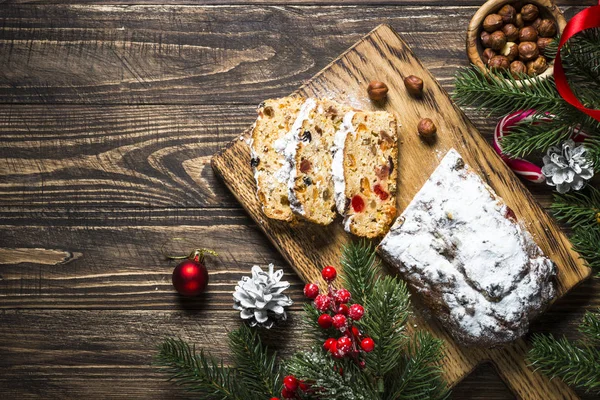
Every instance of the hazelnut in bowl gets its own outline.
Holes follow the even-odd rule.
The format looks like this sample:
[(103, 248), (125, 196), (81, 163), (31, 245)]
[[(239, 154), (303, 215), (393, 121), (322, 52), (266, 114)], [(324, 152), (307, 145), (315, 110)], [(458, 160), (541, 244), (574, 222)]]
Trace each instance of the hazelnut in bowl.
[(545, 49), (555, 38), (561, 34), (566, 24), (566, 20), (556, 5), (550, 0), (521, 1), (507, 0), (489, 0), (480, 7), (471, 20), (468, 28), (466, 45), (468, 57), (473, 64), (485, 72), (492, 70), (512, 75), (517, 81), (517, 85), (530, 84), (532, 80), (523, 76), (532, 77), (536, 76), (542, 79), (552, 76), (553, 72), (553, 55), (545, 54)]

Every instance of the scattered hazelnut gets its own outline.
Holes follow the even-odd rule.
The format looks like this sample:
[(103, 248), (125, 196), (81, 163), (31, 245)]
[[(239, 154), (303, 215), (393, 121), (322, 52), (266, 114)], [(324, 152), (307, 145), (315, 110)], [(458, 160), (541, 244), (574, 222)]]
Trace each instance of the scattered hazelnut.
[(519, 32), (519, 41), (522, 42), (533, 42), (537, 41), (538, 35), (536, 29), (531, 26), (528, 26), (521, 28)]
[(519, 53), (520, 58), (524, 61), (530, 61), (536, 59), (539, 55), (539, 51), (536, 43), (532, 42), (521, 42), (518, 47)]
[(493, 32), (501, 28), (503, 24), (503, 20), (501, 16), (497, 14), (490, 14), (484, 19), (483, 24), (483, 28), (488, 32)]
[(422, 79), (418, 77), (413, 75), (410, 75), (405, 78), (404, 79), (404, 84), (406, 88), (407, 91), (413, 96), (418, 97), (422, 95), (423, 89), (423, 81)]
[(514, 25), (518, 28), (522, 28), (524, 25), (524, 21), (521, 13), (518, 13), (515, 18), (515, 22)]
[(557, 31), (556, 23), (553, 21), (549, 19), (543, 19), (539, 25), (538, 30), (539, 36), (550, 38), (548, 37), (553, 37), (556, 35)]
[(527, 69), (526, 65), (522, 62), (517, 60), (518, 61), (513, 61), (510, 65), (510, 72), (512, 76), (516, 79), (518, 79), (523, 75), (527, 74)]
[(547, 69), (547, 62), (545, 57), (541, 56), (538, 57), (538, 58), (533, 61), (528, 62), (527, 65), (527, 73), (529, 76), (533, 76), (541, 74)]
[(516, 9), (512, 6), (508, 4), (506, 4), (498, 11), (498, 15), (502, 17), (504, 25), (505, 24), (510, 24), (514, 22), (516, 14)]
[(379, 101), (384, 99), (387, 97), (388, 89), (387, 85), (385, 83), (377, 81), (371, 81), (368, 86), (367, 90), (369, 98), (374, 101)]
[(539, 10), (538, 7), (532, 4), (527, 4), (522, 7), (521, 12), (522, 17), (524, 21), (533, 21), (537, 18), (539, 14)]
[(503, 48), (500, 53), (508, 58), (508, 60), (512, 62), (514, 60), (518, 57), (519, 53), (517, 44), (513, 42), (507, 42), (505, 46)]
[(487, 65), (490, 59), (494, 57), (496, 54), (492, 49), (488, 48), (484, 50), (482, 56), (482, 61)]
[(518, 40), (519, 32), (519, 28), (512, 24), (506, 24), (502, 29), (502, 30), (506, 36), (507, 40), (507, 41), (514, 42)]
[(547, 47), (552, 43), (554, 39), (553, 38), (549, 38), (541, 37), (539, 39), (538, 37), (537, 43), (538, 49), (540, 53), (544, 53)]
[(542, 21), (543, 20), (539, 17), (532, 22), (531, 22), (530, 26), (536, 29), (537, 31), (539, 26)]
[(419, 135), (424, 138), (430, 138), (434, 135), (436, 134), (437, 130), (436, 126), (432, 120), (428, 118), (423, 118), (425, 119), (421, 119), (417, 127)]
[(500, 55), (496, 55), (490, 59), (488, 65), (491, 70), (508, 70), (510, 66), (510, 62), (508, 58), (506, 56)]
[(490, 36), (490, 42), (489, 40), (490, 47), (494, 50), (501, 50), (504, 46), (506, 44), (507, 40), (506, 35), (501, 31), (500, 30), (493, 32)]
[(489, 41), (490, 39), (490, 33), (489, 33), (484, 30), (481, 34), (480, 37), (483, 47), (488, 48), (490, 47)]

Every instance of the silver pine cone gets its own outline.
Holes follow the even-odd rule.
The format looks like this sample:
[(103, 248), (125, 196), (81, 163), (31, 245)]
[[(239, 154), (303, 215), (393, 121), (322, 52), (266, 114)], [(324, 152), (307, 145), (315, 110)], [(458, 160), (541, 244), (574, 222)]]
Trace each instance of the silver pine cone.
[(588, 180), (592, 178), (594, 173), (592, 160), (587, 156), (587, 149), (582, 145), (577, 145), (573, 140), (568, 139), (559, 146), (552, 146), (547, 150), (547, 154), (543, 158), (543, 164), (542, 172), (546, 177), (546, 183), (552, 186), (556, 186), (557, 191), (562, 194), (567, 192), (572, 189), (579, 190), (583, 188)]
[(292, 301), (288, 296), (282, 293), (291, 285), (286, 281), (281, 281), (283, 274), (283, 270), (274, 271), (274, 265), (269, 263), (268, 272), (264, 272), (258, 265), (253, 266), (251, 277), (244, 276), (238, 283), (233, 294), (234, 300), (234, 304), (233, 308), (240, 311), (240, 315), (242, 319), (247, 321), (251, 326), (258, 326), (270, 329), (277, 320), (285, 320), (287, 317), (284, 307), (292, 305)]

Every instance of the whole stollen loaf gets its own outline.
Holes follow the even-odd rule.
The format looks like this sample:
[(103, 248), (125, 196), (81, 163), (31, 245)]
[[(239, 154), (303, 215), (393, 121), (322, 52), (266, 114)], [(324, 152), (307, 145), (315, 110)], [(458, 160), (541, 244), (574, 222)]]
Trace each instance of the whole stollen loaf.
[(387, 262), (398, 269), (413, 290), (419, 293), (426, 304), (457, 341), (463, 344), (490, 347), (515, 340), (527, 332), (530, 321), (541, 313), (555, 296), (555, 265), (542, 251), (527, 231), (517, 221), (513, 212), (476, 173), (467, 166), (457, 151), (451, 149), (378, 246), (378, 251)]

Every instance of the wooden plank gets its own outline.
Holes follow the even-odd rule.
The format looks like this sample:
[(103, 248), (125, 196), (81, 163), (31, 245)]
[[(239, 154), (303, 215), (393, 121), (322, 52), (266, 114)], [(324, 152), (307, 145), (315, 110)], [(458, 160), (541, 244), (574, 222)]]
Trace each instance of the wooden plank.
[[(388, 25), (382, 25), (341, 56), (299, 90), (300, 95), (334, 98), (360, 109), (374, 109), (364, 89), (369, 80), (376, 79), (386, 82), (391, 90), (384, 108), (397, 114), (402, 125), (399, 130), (400, 140), (398, 202), (400, 211), (404, 209), (432, 172), (448, 149), (457, 148), (467, 163), (472, 166), (515, 212), (518, 218), (530, 231), (544, 252), (557, 264), (559, 297), (590, 275), (590, 271), (572, 250), (566, 237), (555, 223), (534, 201), (531, 195), (485, 141), (462, 112), (456, 108), (429, 72), (425, 70), (407, 46)], [(263, 215), (255, 193), (255, 186), (249, 164), (249, 148), (242, 140), (236, 140), (213, 159), (213, 166), (249, 213), (304, 280), (309, 281), (318, 279), (321, 266), (338, 259), (341, 245), (351, 240), (338, 223), (323, 227), (306, 224), (294, 227), (282, 222), (269, 220)], [(514, 365), (525, 371), (527, 367), (522, 339), (500, 351), (459, 347), (435, 322), (416, 317), (418, 328), (429, 330), (446, 340), (447, 361), (444, 370), (447, 380), (453, 384), (459, 381), (483, 360), (492, 358), (503, 375), (520, 396), (528, 396), (524, 388), (539, 392), (542, 398), (572, 398), (573, 392), (562, 383), (551, 382), (538, 374), (530, 373), (528, 386), (509, 366)], [(439, 128), (435, 145), (425, 145), (414, 132), (417, 124), (422, 117), (432, 117)], [(402, 83), (402, 77), (413, 73), (423, 78), (427, 90), (422, 100), (415, 100), (408, 95)], [(501, 362), (498, 353), (511, 363)]]
[[(456, 67), (468, 65), (464, 47), (466, 26), (477, 7), (439, 6), (434, 9), (407, 5), (372, 7), (312, 6), (285, 7), (271, 6), (242, 7), (238, 6), (211, 7), (120, 5), (27, 5), (4, 3), (0, 5), (0, 54), (0, 103), (173, 104), (210, 104), (233, 103), (257, 104), (264, 99), (290, 92), (329, 63), (332, 59), (381, 22), (388, 22), (401, 33), (427, 67), (449, 88)], [(571, 13), (582, 8), (564, 7)]]

